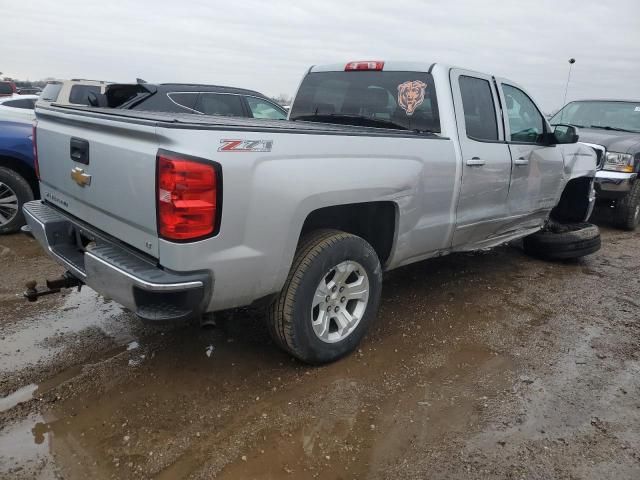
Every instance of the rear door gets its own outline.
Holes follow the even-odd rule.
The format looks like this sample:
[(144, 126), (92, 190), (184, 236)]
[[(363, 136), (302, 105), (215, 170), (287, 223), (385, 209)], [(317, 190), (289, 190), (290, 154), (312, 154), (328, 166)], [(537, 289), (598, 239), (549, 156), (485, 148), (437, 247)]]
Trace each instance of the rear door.
[(511, 170), (511, 161), (509, 146), (505, 143), (497, 92), (492, 77), (474, 72), (454, 69), (451, 72), (451, 81), (463, 162), (461, 190), (457, 210), (453, 246), (472, 245), (483, 241), (499, 232), (505, 222)]
[(520, 228), (538, 225), (555, 205), (562, 189), (564, 164), (562, 147), (554, 145), (545, 145), (542, 140), (549, 127), (544, 117), (534, 102), (523, 89), (505, 80), (497, 80), (505, 112), (506, 136), (508, 141), (513, 166), (508, 201), (509, 214)]

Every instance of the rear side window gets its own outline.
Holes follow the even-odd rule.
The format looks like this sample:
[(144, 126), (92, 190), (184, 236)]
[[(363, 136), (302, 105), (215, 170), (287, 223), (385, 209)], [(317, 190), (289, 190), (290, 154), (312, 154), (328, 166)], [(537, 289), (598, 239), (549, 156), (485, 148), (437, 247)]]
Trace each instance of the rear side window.
[(57, 100), (59, 94), (62, 87), (62, 83), (50, 83), (45, 86), (42, 93), (40, 97), (44, 100), (54, 102)]
[(172, 103), (184, 108), (181, 110), (175, 110), (178, 111), (188, 111), (194, 113), (196, 101), (197, 101), (199, 93), (197, 92), (185, 92), (181, 93), (168, 93), (167, 95)]
[(464, 113), (465, 124), (467, 136), (472, 139), (483, 141), (498, 141), (498, 130), (495, 106), (492, 92), (490, 84), (487, 80), (474, 77), (464, 76), (460, 76), (459, 81)]
[(6, 82), (0, 82), (0, 95), (11, 95), (14, 93), (13, 90), (12, 85)]
[(35, 109), (35, 99), (18, 99), (16, 100), (10, 100), (2, 103), (2, 105), (9, 107), (15, 108), (28, 109)]
[(69, 103), (73, 104), (90, 105), (89, 100), (89, 94), (93, 92), (94, 94), (99, 95), (100, 93), (100, 86), (80, 85), (73, 85), (70, 91), (69, 99)]
[(203, 92), (198, 97), (195, 108), (199, 112), (208, 115), (235, 116), (245, 116), (242, 106), (242, 102), (240, 96), (227, 94), (219, 94)]
[(246, 98), (253, 117), (263, 119), (286, 119), (286, 115), (283, 111), (272, 104), (272, 103), (260, 98), (248, 96)]
[(440, 132), (440, 123), (435, 88), (432, 76), (424, 72), (398, 71), (349, 71), (345, 72), (318, 72), (307, 75), (301, 85), (293, 105), (290, 119), (347, 124), (374, 127)]

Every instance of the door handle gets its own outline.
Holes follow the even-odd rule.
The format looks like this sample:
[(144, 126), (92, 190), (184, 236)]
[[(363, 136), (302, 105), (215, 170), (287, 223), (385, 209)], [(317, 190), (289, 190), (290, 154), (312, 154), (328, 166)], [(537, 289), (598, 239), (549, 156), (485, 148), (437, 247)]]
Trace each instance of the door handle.
[(467, 160), (466, 163), (469, 166), (480, 166), (485, 165), (485, 161), (481, 159), (478, 157), (471, 157), (473, 158)]
[(514, 160), (514, 164), (520, 166), (528, 165), (529, 163), (528, 159), (527, 159), (523, 157), (519, 157), (518, 159)]

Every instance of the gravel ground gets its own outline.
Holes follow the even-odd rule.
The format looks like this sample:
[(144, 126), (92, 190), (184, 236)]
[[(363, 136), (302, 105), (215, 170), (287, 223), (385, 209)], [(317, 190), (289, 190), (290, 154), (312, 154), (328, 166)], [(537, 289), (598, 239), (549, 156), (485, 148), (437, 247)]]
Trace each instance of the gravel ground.
[(240, 311), (218, 318), (218, 327), (207, 329), (196, 326), (148, 327), (117, 305), (88, 290), (47, 297), (31, 305), (18, 297), (26, 280), (55, 276), (62, 271), (42, 255), (34, 241), (20, 235), (0, 237), (0, 261), (3, 272), (0, 292), (0, 479), (94, 478), (219, 479), (459, 479), (640, 479), (640, 257), (636, 254), (640, 233), (620, 232), (601, 222), (603, 249), (596, 254), (576, 262), (548, 263), (526, 257), (517, 247), (508, 246), (473, 254), (459, 254), (419, 263), (386, 274), (379, 321), (356, 354), (322, 369), (304, 366), (278, 351), (269, 341), (259, 312)]

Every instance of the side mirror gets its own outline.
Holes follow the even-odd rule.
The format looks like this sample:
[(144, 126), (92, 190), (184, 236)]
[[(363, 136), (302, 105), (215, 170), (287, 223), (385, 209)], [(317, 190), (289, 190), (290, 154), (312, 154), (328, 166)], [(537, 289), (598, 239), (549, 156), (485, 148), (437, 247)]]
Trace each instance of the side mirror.
[(557, 144), (570, 144), (577, 143), (579, 139), (579, 136), (577, 128), (571, 125), (563, 124), (558, 124), (554, 126), (553, 134), (555, 138)]

